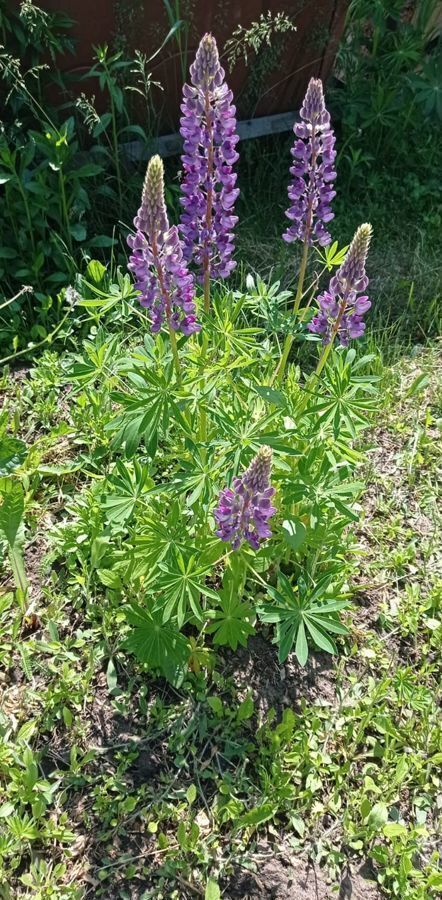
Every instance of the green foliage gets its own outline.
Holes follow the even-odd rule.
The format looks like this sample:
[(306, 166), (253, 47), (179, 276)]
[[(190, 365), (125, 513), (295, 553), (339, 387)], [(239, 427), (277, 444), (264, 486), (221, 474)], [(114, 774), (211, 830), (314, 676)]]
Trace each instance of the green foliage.
[(23, 518), (24, 518), (25, 500), (23, 488), (21, 482), (11, 477), (0, 477), (0, 543), (6, 544), (17, 590), (17, 595), (21, 605), (25, 605), (28, 586), (24, 565), (23, 554), (23, 548), (25, 537)]
[(26, 444), (22, 441), (16, 438), (3, 436), (0, 441), (0, 476), (2, 477), (11, 473), (23, 463), (27, 454)]
[(161, 612), (154, 609), (151, 611), (136, 604), (132, 604), (126, 608), (125, 612), (128, 623), (133, 626), (131, 631), (124, 644), (125, 649), (136, 655), (139, 661), (154, 669), (158, 669), (173, 683), (178, 683), (182, 680), (184, 668), (189, 656), (189, 648), (185, 637), (170, 625), (165, 624), (164, 617)]
[(20, 527), (22, 523), (24, 510), (24, 496), (22, 487), (20, 483), (8, 478), (2, 478), (0, 481), (0, 494), (1, 498), (0, 511), (0, 535), (9, 545), (12, 550), (16, 542)]
[[(440, 726), (439, 701), (442, 589), (438, 576), (440, 361), (435, 350), (405, 359), (391, 371), (372, 358), (361, 369), (344, 350), (321, 381), (320, 396), (300, 416), (295, 412), (300, 380), (294, 365), (278, 399), (257, 391), (248, 348), (224, 391), (231, 360), (222, 341), (217, 348), (224, 366), (208, 403), (208, 439), (203, 492), (192, 498), (194, 446), (173, 419), (152, 461), (142, 440), (133, 458), (111, 448), (105, 424), (120, 413), (108, 400), (138, 356), (139, 334), (112, 309), (74, 354), (47, 352), (28, 374), (4, 376), (3, 434), (26, 445), (5, 447), (20, 456), (5, 478), (25, 488), (26, 560), (32, 567), (32, 601), (37, 623), (24, 616), (13, 591), (7, 558), (1, 561), (0, 620), (0, 896), (78, 900), (93, 880), (97, 898), (129, 891), (143, 878), (143, 890), (178, 897), (211, 891), (249, 890), (238, 874), (260, 864), (261, 879), (267, 872), (256, 842), (284, 841), (298, 864), (308, 850), (319, 893), (339, 886), (368, 859), (380, 890), (396, 900), (428, 900), (441, 888), (433, 813), (440, 790)], [(272, 542), (259, 552), (231, 553), (203, 528), (224, 478), (225, 459), (235, 472), (229, 432), (218, 432), (218, 412), (232, 413), (234, 392), (239, 409), (252, 401), (256, 419), (283, 449), (273, 451), (278, 510)], [(356, 444), (343, 420), (344, 437), (335, 433), (329, 409), (310, 411), (331, 396), (348, 366), (352, 383), (375, 369), (384, 400), (365, 455), (364, 423), (356, 422)], [(302, 671), (293, 646), (285, 663), (279, 663), (267, 630), (289, 631), (303, 597), (308, 620), (308, 601), (327, 574), (333, 579), (310, 608), (323, 633), (341, 652), (334, 666), (304, 624), (310, 658)], [(213, 577), (198, 578), (202, 625), (186, 598), (186, 622), (179, 632), (176, 612), (164, 623), (165, 598), (156, 581), (168, 572), (180, 580), (179, 555), (187, 566), (193, 555), (199, 567), (212, 566)], [(353, 521), (334, 504), (338, 499), (356, 516), (359, 487), (350, 497), (328, 496), (335, 486), (369, 482), (355, 541), (346, 533)], [(199, 353), (188, 346), (189, 400), (182, 405), (190, 422), (200, 401), (193, 388)], [(343, 603), (347, 635), (325, 630), (324, 621), (338, 622), (339, 611), (326, 611), (330, 597)], [(334, 458), (315, 495), (315, 472), (331, 452)], [(85, 839), (91, 865), (85, 877), (76, 865)], [(245, 416), (239, 417), (245, 441), (238, 466), (250, 459)], [(115, 497), (130, 505), (122, 518), (113, 515)], [(168, 364), (162, 353), (148, 358), (156, 372)], [(260, 609), (274, 612), (281, 621), (262, 622)], [(361, 382), (355, 396), (374, 399)], [(346, 580), (352, 585), (355, 600), (350, 606)], [(354, 415), (370, 419), (371, 408)]]
[(238, 595), (238, 583), (229, 567), (224, 574), (222, 590), (220, 591), (219, 604), (210, 614), (211, 621), (207, 628), (207, 633), (214, 635), (214, 644), (218, 646), (228, 646), (235, 651), (239, 645), (247, 646), (248, 637), (254, 633), (253, 621), (254, 617), (254, 611), (251, 605), (242, 601)]
[[(122, 52), (111, 53), (107, 46), (95, 48), (94, 63), (83, 79), (96, 80), (101, 96), (100, 113), (94, 108), (94, 100), (84, 95), (54, 107), (49, 98), (61, 90), (72, 97), (67, 78), (59, 69), (61, 55), (72, 52), (71, 20), (63, 14), (49, 13), (32, 3), (23, 3), (18, 11), (9, 8), (1, 11), (5, 44), (0, 55), (0, 74), (5, 85), (6, 99), (0, 143), (0, 181), (4, 195), (0, 220), (0, 273), (6, 298), (14, 296), (24, 284), (34, 289), (32, 303), (21, 295), (8, 305), (8, 315), (0, 314), (0, 345), (21, 347), (25, 337), (34, 341), (45, 339), (60, 318), (60, 305), (56, 294), (74, 280), (78, 265), (101, 251), (116, 248), (115, 225), (123, 213), (123, 187), (125, 203), (134, 183), (133, 204), (138, 190), (139, 175), (129, 179), (123, 169), (122, 144), (135, 136), (145, 142), (155, 125), (152, 120), (146, 122), (146, 128), (133, 124), (131, 97), (142, 94), (147, 110), (151, 112), (150, 92), (157, 85), (150, 77), (147, 67), (150, 61), (138, 54), (135, 59), (124, 58)], [(162, 46), (173, 36), (170, 32)], [(46, 63), (50, 53), (51, 67)]]
[(243, 59), (247, 66), (248, 60), (248, 52), (258, 53), (264, 46), (271, 47), (274, 36), (296, 30), (296, 26), (290, 17), (280, 12), (273, 16), (270, 12), (266, 14), (262, 13), (258, 21), (252, 22), (248, 29), (241, 25), (237, 26), (225, 45), (228, 65), (232, 70), (239, 59)]
[(422, 184), (429, 188), (441, 160), (435, 139), (442, 112), (440, 100), (442, 71), (440, 64), (440, 37), (437, 30), (437, 3), (433, 0), (419, 4), (414, 13), (404, 7), (401, 0), (380, 0), (374, 4), (359, 0), (353, 0), (348, 11), (346, 39), (341, 44), (336, 64), (339, 85), (332, 94), (332, 101), (342, 132), (341, 166), (346, 176), (347, 199), (353, 181), (359, 185), (379, 174), (380, 166), (376, 169), (369, 165), (375, 160), (393, 168), (403, 164), (407, 170), (408, 190), (403, 192), (404, 204), (410, 191), (410, 171), (416, 171)]
[(145, 366), (143, 368), (136, 366), (127, 375), (130, 392), (115, 392), (112, 399), (123, 407), (124, 411), (110, 427), (114, 431), (113, 446), (117, 448), (124, 444), (126, 453), (130, 456), (134, 453), (140, 442), (144, 440), (149, 455), (154, 457), (158, 447), (159, 433), (167, 433), (170, 422), (176, 420), (190, 436), (189, 428), (180, 407), (183, 403), (181, 388), (173, 383), (171, 377), (172, 363), (162, 373), (156, 373)]
[(258, 608), (258, 615), (263, 622), (277, 624), (275, 641), (279, 646), (279, 661), (284, 663), (294, 646), (296, 656), (301, 666), (305, 666), (308, 658), (307, 634), (318, 649), (331, 653), (336, 653), (336, 647), (332, 634), (347, 634), (347, 629), (340, 623), (337, 614), (348, 605), (347, 600), (339, 599), (340, 593), (334, 586), (334, 574), (328, 574), (319, 579), (312, 591), (309, 590), (305, 581), (299, 577), (295, 590), (286, 575), (281, 572), (279, 576), (279, 590), (268, 584), (266, 589), (274, 603), (263, 603)]
[(297, 30), (294, 18), (281, 11), (274, 12), (260, 13), (259, 18), (246, 26), (240, 24), (235, 27), (230, 38), (226, 42), (224, 47), (230, 72), (234, 69), (240, 59), (247, 66), (247, 76), (245, 86), (238, 94), (237, 101), (241, 115), (247, 118), (253, 116), (262, 97), (268, 89), (268, 81), (280, 67), (283, 53), (286, 46), (287, 35)]

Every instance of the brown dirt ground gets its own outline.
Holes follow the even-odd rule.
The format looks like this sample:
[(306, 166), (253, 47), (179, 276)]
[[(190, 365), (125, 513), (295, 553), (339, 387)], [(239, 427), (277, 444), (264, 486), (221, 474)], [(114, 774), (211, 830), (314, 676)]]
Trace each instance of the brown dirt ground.
[(381, 896), (376, 886), (368, 877), (370, 873), (360, 866), (349, 867), (340, 882), (330, 883), (326, 880), (323, 871), (300, 858), (292, 855), (281, 858), (270, 856), (257, 859), (257, 870), (256, 874), (246, 873), (237, 873), (234, 884), (228, 885), (222, 896), (227, 900), (277, 900), (379, 900)]

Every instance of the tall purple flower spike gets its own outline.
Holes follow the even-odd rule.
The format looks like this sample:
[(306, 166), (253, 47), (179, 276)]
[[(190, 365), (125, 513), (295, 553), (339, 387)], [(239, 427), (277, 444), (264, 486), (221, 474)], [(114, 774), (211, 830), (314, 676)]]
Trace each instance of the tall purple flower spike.
[(232, 93), (225, 82), (225, 73), (220, 64), (216, 42), (212, 34), (206, 34), (201, 40), (194, 63), (190, 67), (191, 84), (184, 84), (180, 132), (184, 140), (184, 151), (182, 157), (183, 177), (181, 202), (183, 209), (180, 225), (186, 261), (195, 261), (200, 268), (206, 286), (211, 277), (226, 278), (237, 264), (232, 260), (234, 245), (233, 229), (237, 221), (232, 209), (240, 191), (235, 187), (237, 175), (232, 171), (239, 154), (235, 149), (239, 138), (236, 132), (236, 110), (232, 102)]
[(291, 205), (285, 213), (291, 224), (283, 236), (285, 241), (289, 243), (298, 240), (308, 244), (318, 243), (322, 247), (330, 243), (331, 237), (325, 226), (335, 217), (330, 205), (336, 193), (332, 186), (336, 176), (334, 165), (336, 154), (334, 149), (335, 137), (330, 125), (330, 116), (325, 106), (321, 79), (311, 78), (300, 112), (302, 122), (296, 122), (293, 129), (297, 138), (291, 151), (293, 162), (290, 171), (292, 178), (288, 190), (288, 194)]
[(334, 277), (330, 281), (328, 290), (318, 297), (319, 310), (307, 327), (311, 332), (323, 335), (324, 344), (329, 343), (332, 338), (337, 335), (342, 346), (347, 346), (350, 339), (356, 339), (363, 335), (366, 327), (363, 318), (364, 313), (372, 306), (367, 295), (357, 296), (367, 288), (368, 280), (365, 270), (365, 265), (369, 248), (372, 231), (371, 224), (363, 224), (357, 229), (345, 259)]
[(243, 540), (247, 541), (253, 549), (259, 549), (260, 544), (271, 536), (271, 530), (267, 521), (275, 514), (276, 510), (271, 504), (271, 499), (275, 492), (270, 483), (270, 476), (272, 460), (272, 451), (268, 446), (262, 446), (243, 475), (234, 479), (232, 488), (225, 488), (220, 494), (218, 507), (214, 512), (214, 516), (218, 524), (217, 535), (224, 541), (232, 543), (233, 549), (238, 549)]
[(159, 156), (153, 156), (149, 162), (144, 183), (141, 205), (134, 222), (136, 233), (128, 235), (127, 242), (132, 251), (129, 261), (128, 267), (135, 277), (135, 288), (141, 292), (140, 302), (149, 312), (151, 319), (151, 329), (154, 334), (159, 331), (166, 320), (168, 327), (175, 331), (180, 331), (187, 335), (199, 331), (201, 327), (197, 322), (195, 305), (193, 276), (189, 273), (177, 227), (169, 225), (164, 198), (164, 176), (163, 163)]

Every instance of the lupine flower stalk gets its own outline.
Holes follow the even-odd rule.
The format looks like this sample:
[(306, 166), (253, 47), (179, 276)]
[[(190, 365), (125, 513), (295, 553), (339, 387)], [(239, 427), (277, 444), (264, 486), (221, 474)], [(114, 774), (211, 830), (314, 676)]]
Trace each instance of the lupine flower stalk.
[(233, 481), (232, 487), (225, 488), (220, 494), (218, 508), (213, 512), (218, 526), (216, 533), (223, 541), (231, 543), (234, 550), (238, 549), (243, 541), (247, 541), (253, 549), (259, 549), (261, 543), (272, 536), (268, 522), (277, 510), (271, 504), (271, 499), (276, 491), (270, 483), (272, 452), (268, 446), (262, 446), (246, 471), (241, 477), (236, 477)]
[(157, 333), (165, 322), (168, 326), (176, 365), (178, 361), (175, 332), (180, 331), (187, 335), (199, 331), (201, 326), (197, 323), (193, 279), (183, 255), (183, 249), (177, 227), (169, 225), (164, 196), (164, 173), (162, 159), (156, 155), (151, 158), (148, 165), (142, 195), (141, 206), (134, 220), (136, 232), (128, 236), (128, 244), (132, 251), (128, 266), (135, 276), (135, 288), (140, 291), (140, 304), (149, 311), (152, 332)]
[(307, 247), (315, 242), (324, 247), (331, 242), (331, 237), (326, 226), (334, 217), (330, 204), (336, 193), (331, 185), (337, 176), (333, 165), (336, 155), (334, 148), (335, 137), (330, 125), (330, 116), (325, 106), (321, 79), (311, 78), (300, 112), (301, 122), (296, 122), (293, 129), (297, 138), (291, 151), (293, 163), (289, 171), (293, 177), (288, 189), (288, 196), (293, 203), (285, 213), (291, 223), (283, 237), (289, 243), (300, 239)]
[(365, 329), (363, 314), (372, 306), (365, 292), (368, 282), (365, 268), (372, 232), (372, 225), (365, 223), (357, 229), (345, 259), (335, 275), (331, 278), (328, 289), (316, 299), (320, 308), (307, 327), (311, 332), (322, 335), (325, 346), (317, 367), (317, 375), (322, 371), (334, 340), (337, 336), (342, 346), (348, 346), (349, 340), (363, 336)]
[(212, 34), (205, 34), (201, 41), (194, 62), (190, 68), (191, 84), (184, 84), (180, 132), (184, 140), (182, 160), (183, 174), (181, 203), (183, 207), (180, 226), (186, 260), (195, 262), (201, 271), (204, 288), (204, 305), (207, 313), (210, 305), (210, 277), (226, 278), (236, 265), (232, 258), (234, 237), (232, 232), (238, 218), (233, 214), (234, 204), (239, 192), (233, 167), (238, 158), (235, 107), (232, 103), (232, 94), (225, 81), (225, 73), (220, 64), (216, 42)]
[[(291, 205), (285, 212), (291, 224), (283, 235), (284, 240), (289, 243), (299, 240), (303, 242), (303, 248), (294, 307), (294, 315), (298, 312), (302, 297), (309, 247), (316, 243), (324, 247), (332, 240), (326, 226), (335, 216), (330, 205), (337, 192), (332, 187), (336, 176), (334, 165), (336, 154), (334, 149), (335, 137), (330, 124), (330, 116), (325, 106), (322, 83), (320, 79), (311, 78), (300, 112), (301, 122), (296, 122), (293, 129), (297, 138), (291, 150), (293, 161), (290, 171), (292, 178), (288, 188), (288, 194)], [(293, 341), (292, 335), (287, 335), (279, 364), (274, 376), (281, 383)]]

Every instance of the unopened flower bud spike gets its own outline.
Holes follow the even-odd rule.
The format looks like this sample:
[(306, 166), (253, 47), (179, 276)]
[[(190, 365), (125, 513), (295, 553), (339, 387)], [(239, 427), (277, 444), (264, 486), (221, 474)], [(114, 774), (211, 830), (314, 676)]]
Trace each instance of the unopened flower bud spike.
[(342, 346), (347, 346), (350, 339), (361, 337), (365, 331), (364, 314), (371, 306), (368, 296), (364, 294), (368, 284), (365, 268), (372, 232), (371, 224), (365, 223), (358, 228), (354, 236), (345, 259), (335, 275), (331, 278), (328, 289), (317, 298), (319, 309), (308, 326), (310, 332), (323, 335), (324, 347), (316, 371), (316, 376), (320, 375), (325, 365), (336, 337)]

